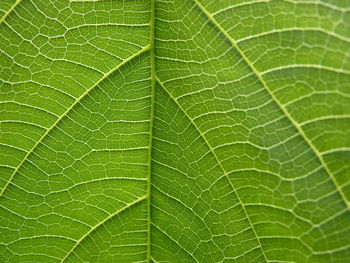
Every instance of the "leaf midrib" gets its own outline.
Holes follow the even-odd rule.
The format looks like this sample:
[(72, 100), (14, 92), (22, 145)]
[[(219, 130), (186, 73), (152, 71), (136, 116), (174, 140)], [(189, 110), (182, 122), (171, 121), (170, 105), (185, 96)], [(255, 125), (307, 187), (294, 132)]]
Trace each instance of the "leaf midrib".
[(154, 42), (155, 38), (155, 0), (151, 0), (151, 10), (150, 33), (150, 51), (151, 73), (151, 99), (150, 116), (149, 139), (148, 165), (147, 184), (147, 209), (148, 207), (147, 216), (147, 257), (146, 262), (151, 262), (151, 223), (152, 225), (151, 218), (151, 193), (152, 187), (151, 189), (152, 179), (152, 163), (153, 129), (154, 119), (155, 97), (156, 74)]

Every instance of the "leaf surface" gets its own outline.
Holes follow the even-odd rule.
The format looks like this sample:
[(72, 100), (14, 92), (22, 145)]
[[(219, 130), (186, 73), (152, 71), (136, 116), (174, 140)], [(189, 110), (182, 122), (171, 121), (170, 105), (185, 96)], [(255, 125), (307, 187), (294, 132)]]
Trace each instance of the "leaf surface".
[(350, 257), (350, 4), (341, 0), (316, 1), (300, 0), (220, 0), (129, 0), (83, 1), (5, 0), (0, 3), (1, 86), (0, 91), (0, 262), (299, 262), (348, 262)]

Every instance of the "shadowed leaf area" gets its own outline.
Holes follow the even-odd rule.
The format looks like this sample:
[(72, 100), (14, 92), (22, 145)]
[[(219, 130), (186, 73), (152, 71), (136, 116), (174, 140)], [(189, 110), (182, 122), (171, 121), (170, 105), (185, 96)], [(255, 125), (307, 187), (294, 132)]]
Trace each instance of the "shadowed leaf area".
[(28, 262), (203, 263), (225, 262), (250, 263), (346, 263), (350, 260), (350, 2), (343, 0), (69, 0), (0, 0), (0, 262)]

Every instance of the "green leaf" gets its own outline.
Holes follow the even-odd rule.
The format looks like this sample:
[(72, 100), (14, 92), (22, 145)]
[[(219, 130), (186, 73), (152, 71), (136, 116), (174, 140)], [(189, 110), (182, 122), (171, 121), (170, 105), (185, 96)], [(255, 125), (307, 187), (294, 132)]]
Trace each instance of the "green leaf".
[(0, 92), (0, 262), (237, 262), (350, 262), (350, 2), (343, 0), (151, 0), (54, 0), (1, 0), (0, 7), (1, 84)]

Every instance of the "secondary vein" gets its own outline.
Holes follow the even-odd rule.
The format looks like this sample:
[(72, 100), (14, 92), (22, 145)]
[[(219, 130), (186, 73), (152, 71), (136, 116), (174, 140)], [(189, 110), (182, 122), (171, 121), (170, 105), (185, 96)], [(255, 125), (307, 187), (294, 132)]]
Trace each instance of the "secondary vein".
[(333, 175), (330, 171), (323, 158), (321, 154), (307, 137), (300, 125), (298, 123), (289, 113), (285, 108), (279, 101), (274, 94), (270, 89), (267, 84), (263, 76), (245, 54), (234, 39), (228, 33), (205, 8), (198, 0), (193, 0), (195, 3), (201, 10), (204, 14), (215, 26), (219, 30), (238, 52), (249, 67), (251, 69), (272, 99), (278, 106), (283, 113), (289, 120), (311, 149), (315, 155), (330, 178), (347, 208), (350, 209), (350, 202), (348, 202), (345, 196)]
[(108, 72), (104, 74), (101, 78), (76, 99), (69, 108), (67, 108), (65, 112), (60, 116), (57, 119), (45, 132), (40, 138), (32, 147), (27, 153), (11, 175), (9, 179), (2, 189), (0, 193), (0, 197), (2, 197), (5, 191), (6, 190), (16, 174), (34, 150), (43, 140), (57, 125), (74, 107), (80, 103), (83, 98), (84, 98), (93, 90), (103, 81), (108, 78), (111, 74), (119, 69), (146, 51), (150, 49), (150, 45), (147, 45), (147, 46), (141, 49), (137, 52), (131, 56), (126, 59)]
[(1, 19), (0, 22), (1, 25), (5, 20), (13, 11), (21, 2), (23, 0), (17, 0), (14, 4), (4, 15)]
[(115, 216), (117, 216), (117, 215), (131, 207), (144, 200), (148, 197), (146, 195), (141, 197), (140, 197), (132, 202), (123, 207), (115, 212), (111, 214), (90, 229), (78, 240), (76, 242), (73, 247), (72, 247), (61, 261), (61, 263), (63, 263), (73, 251), (77, 248), (80, 243), (94, 231), (109, 220)]
[(198, 132), (208, 147), (210, 151), (213, 155), (220, 168), (224, 174), (224, 176), (228, 179), (230, 186), (237, 197), (238, 200), (241, 206), (251, 228), (255, 236), (265, 261), (268, 262), (267, 258), (262, 248), (261, 242), (249, 217), (244, 204), (239, 195), (236, 189), (232, 183), (229, 177), (227, 172), (223, 166), (213, 148), (203, 133), (194, 121), (188, 114), (178, 101), (165, 87), (161, 81), (157, 78), (157, 81), (169, 96), (176, 104), (188, 119)]

